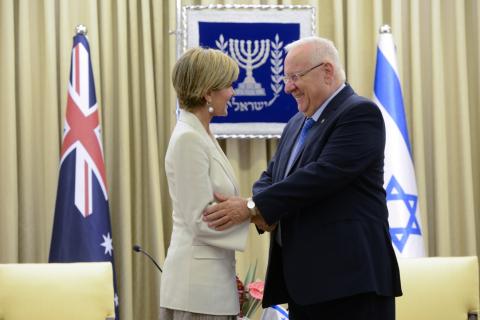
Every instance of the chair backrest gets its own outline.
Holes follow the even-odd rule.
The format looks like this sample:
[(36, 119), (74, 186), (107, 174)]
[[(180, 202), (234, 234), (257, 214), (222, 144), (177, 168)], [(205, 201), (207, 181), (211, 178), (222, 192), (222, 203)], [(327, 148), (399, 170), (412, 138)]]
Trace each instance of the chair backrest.
[(478, 314), (479, 308), (479, 286), (478, 263), (477, 257), (433, 257), (429, 258), (399, 258), (399, 264), (402, 284), (403, 296), (396, 299), (396, 320), (465, 320), (469, 319), (469, 313), (471, 313), (470, 319), (476, 319), (472, 314)]
[(110, 262), (93, 262), (91, 263), (63, 263), (41, 264), (0, 264), (0, 320), (7, 320), (97, 320), (114, 319), (115, 315), (114, 306), (114, 297), (112, 267)]

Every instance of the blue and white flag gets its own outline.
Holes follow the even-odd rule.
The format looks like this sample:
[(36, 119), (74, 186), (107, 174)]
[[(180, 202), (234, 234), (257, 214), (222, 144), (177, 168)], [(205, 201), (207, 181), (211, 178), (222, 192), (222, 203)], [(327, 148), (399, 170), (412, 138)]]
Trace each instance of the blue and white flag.
[[(110, 220), (106, 177), (97, 102), (88, 41), (84, 34), (79, 33), (74, 37), (71, 58), (71, 66), (68, 87), (67, 103), (61, 153), (60, 168), (53, 229), (49, 257), (49, 262), (78, 262), (107, 261), (114, 262), (112, 237)], [(116, 320), (119, 320), (118, 305), (114, 272)]]
[(288, 315), (288, 311), (287, 311), (279, 305), (275, 305), (264, 310), (262, 315), (261, 320), (287, 320), (289, 319)]
[(425, 255), (418, 200), (418, 195), (413, 162), (406, 120), (400, 81), (398, 74), (396, 59), (396, 49), (388, 26), (383, 26), (380, 32), (378, 43), (376, 69), (374, 85), (374, 98), (381, 111), (384, 118), (386, 129), (385, 163), (384, 170), (384, 185), (387, 196), (387, 203), (389, 214), (390, 233), (396, 254), (400, 257), (420, 257)]

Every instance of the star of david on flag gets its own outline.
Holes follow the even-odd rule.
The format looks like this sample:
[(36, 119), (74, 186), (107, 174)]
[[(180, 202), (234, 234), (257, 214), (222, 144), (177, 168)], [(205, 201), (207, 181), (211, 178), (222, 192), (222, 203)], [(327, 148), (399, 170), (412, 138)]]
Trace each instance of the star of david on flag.
[(388, 26), (382, 26), (378, 42), (376, 68), (374, 84), (374, 99), (381, 111), (385, 122), (386, 130), (385, 162), (384, 169), (384, 185), (387, 195), (386, 199), (389, 213), (390, 234), (396, 254), (400, 257), (420, 257), (425, 255), (423, 238), (420, 221), (420, 213), (418, 205), (418, 195), (413, 162), (405, 115), (402, 92), (397, 69), (396, 53), (392, 35)]
[[(105, 169), (98, 112), (93, 74), (90, 57), (90, 52), (88, 40), (84, 34), (79, 33), (73, 37), (73, 44), (64, 129), (60, 158), (60, 168), (54, 220), (49, 258), (49, 262), (76, 262), (109, 261), (114, 264), (113, 246), (109, 210)], [(114, 280), (116, 320), (119, 320), (118, 303), (118, 297), (116, 288), (115, 271), (113, 268)]]

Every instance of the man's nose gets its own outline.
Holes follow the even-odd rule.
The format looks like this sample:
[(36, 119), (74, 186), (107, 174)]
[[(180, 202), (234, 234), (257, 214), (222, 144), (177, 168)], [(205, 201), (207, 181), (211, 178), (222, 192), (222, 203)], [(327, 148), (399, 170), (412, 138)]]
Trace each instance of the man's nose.
[(290, 94), (296, 87), (294, 82), (290, 80), (285, 83), (285, 87), (284, 89), (285, 93)]

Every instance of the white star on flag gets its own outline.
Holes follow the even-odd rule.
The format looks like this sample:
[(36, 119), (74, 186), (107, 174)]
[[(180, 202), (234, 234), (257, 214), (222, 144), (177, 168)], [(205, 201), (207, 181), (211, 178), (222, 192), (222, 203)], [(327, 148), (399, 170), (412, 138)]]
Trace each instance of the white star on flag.
[(108, 235), (102, 235), (104, 242), (100, 244), (101, 246), (105, 247), (105, 251), (104, 254), (108, 254), (107, 253), (111, 256), (112, 256), (112, 252), (113, 248), (112, 239), (109, 233), (106, 234)]
[(114, 297), (114, 301), (115, 307), (118, 307), (119, 303), (119, 299), (117, 294), (115, 294)]

